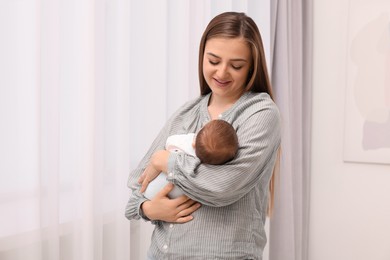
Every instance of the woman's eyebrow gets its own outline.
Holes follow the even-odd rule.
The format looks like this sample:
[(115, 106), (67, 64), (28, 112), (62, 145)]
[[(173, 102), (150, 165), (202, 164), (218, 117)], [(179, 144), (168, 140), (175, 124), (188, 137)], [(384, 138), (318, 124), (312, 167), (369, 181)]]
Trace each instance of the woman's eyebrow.
[[(213, 53), (209, 52), (208, 52), (205, 54), (212, 56), (216, 58), (220, 59), (222, 58), (218, 56)], [(238, 61), (247, 62), (247, 60), (245, 59), (239, 58), (235, 58), (237, 59), (232, 59), (229, 61)]]

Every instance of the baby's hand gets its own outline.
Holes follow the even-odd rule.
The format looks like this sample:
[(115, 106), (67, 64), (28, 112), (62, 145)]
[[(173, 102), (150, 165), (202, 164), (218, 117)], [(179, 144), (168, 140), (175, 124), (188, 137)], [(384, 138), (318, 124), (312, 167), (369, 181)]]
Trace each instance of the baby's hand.
[(142, 174), (138, 180), (138, 184), (142, 184), (140, 192), (143, 193), (146, 189), (149, 183), (153, 180), (159, 175), (160, 171), (158, 170), (150, 163)]
[(169, 152), (164, 150), (159, 150), (161, 151), (156, 151), (152, 156), (148, 166), (146, 168), (138, 180), (139, 185), (140, 184), (142, 183), (141, 189), (141, 193), (143, 193), (146, 189), (149, 183), (153, 180), (158, 176), (160, 172), (165, 172), (165, 174), (167, 170), (167, 166), (168, 162)]

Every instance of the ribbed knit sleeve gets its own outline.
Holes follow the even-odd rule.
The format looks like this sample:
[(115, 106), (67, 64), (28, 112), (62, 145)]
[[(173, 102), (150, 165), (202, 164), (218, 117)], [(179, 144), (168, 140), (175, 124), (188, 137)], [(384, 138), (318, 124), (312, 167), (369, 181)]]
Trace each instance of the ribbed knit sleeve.
[(239, 141), (239, 149), (236, 158), (228, 163), (223, 165), (215, 165), (199, 164), (198, 159), (181, 153), (170, 155), (168, 166), (168, 180), (172, 182), (183, 190), (186, 195), (202, 204), (217, 207), (229, 205), (240, 199), (262, 180), (263, 172), (272, 172), (277, 151), (280, 145), (281, 133), (280, 116), (277, 107), (267, 94), (261, 95), (254, 95), (238, 104), (225, 116), (226, 120), (231, 122), (236, 129)]
[[(141, 210), (141, 204), (148, 199), (143, 196), (140, 192), (141, 184), (138, 183), (138, 179), (145, 169), (152, 155), (155, 151), (164, 149), (164, 143), (165, 145), (164, 139), (166, 139), (168, 135), (168, 126), (165, 126), (161, 131), (151, 146), (148, 151), (139, 164), (138, 167), (131, 171), (129, 175), (128, 182), (128, 186), (131, 190), (131, 194), (125, 209), (125, 215), (129, 220), (134, 219), (140, 219), (141, 217), (148, 220), (143, 214)], [(169, 122), (166, 124), (169, 125)]]
[(165, 144), (167, 139), (169, 135), (175, 134), (181, 132), (181, 125), (176, 122), (183, 122), (188, 115), (188, 113), (193, 113), (197, 114), (197, 108), (199, 101), (201, 97), (187, 102), (181, 107), (170, 117), (153, 142), (149, 149), (136, 168), (131, 171), (129, 175), (128, 180), (127, 186), (131, 189), (131, 194), (125, 209), (125, 216), (129, 219), (138, 219), (142, 218), (148, 220), (143, 214), (140, 207), (143, 202), (147, 200), (144, 196), (140, 191), (141, 186), (138, 182), (139, 178), (147, 166), (151, 157), (156, 151), (165, 149)]

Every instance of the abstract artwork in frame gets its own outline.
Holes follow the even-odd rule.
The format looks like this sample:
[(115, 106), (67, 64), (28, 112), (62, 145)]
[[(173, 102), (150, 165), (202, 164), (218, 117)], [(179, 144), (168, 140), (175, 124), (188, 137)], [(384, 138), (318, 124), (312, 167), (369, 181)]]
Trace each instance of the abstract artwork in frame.
[(344, 142), (344, 161), (351, 162), (390, 164), (390, 0), (350, 0), (347, 33), (346, 68), (346, 80)]

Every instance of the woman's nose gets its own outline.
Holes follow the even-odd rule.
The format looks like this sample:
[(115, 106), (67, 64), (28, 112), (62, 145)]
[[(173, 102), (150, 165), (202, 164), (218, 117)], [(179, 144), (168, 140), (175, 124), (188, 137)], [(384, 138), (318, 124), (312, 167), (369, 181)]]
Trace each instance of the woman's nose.
[(217, 75), (219, 79), (225, 79), (228, 73), (228, 70), (227, 65), (220, 64), (222, 65), (220, 66), (219, 67), (217, 71)]

